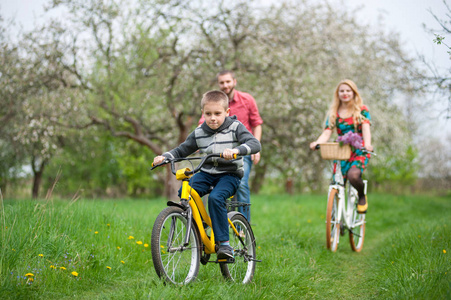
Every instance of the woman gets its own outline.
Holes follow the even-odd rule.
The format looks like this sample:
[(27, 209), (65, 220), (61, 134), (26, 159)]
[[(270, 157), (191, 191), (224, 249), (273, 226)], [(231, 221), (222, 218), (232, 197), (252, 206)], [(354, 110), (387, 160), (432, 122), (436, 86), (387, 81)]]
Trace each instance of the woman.
[[(332, 134), (332, 130), (336, 129), (339, 137), (351, 131), (357, 133), (363, 137), (362, 147), (364, 147), (369, 151), (374, 151), (371, 142), (370, 121), (371, 119), (368, 108), (364, 105), (359, 93), (356, 84), (352, 81), (347, 79), (340, 82), (337, 86), (323, 133), (320, 135), (318, 139), (310, 144), (310, 149), (315, 150), (316, 145), (327, 142), (330, 138)], [(366, 213), (368, 206), (367, 200), (364, 194), (364, 183), (362, 179), (362, 174), (368, 162), (371, 154), (363, 154), (361, 150), (354, 148), (351, 155), (350, 159), (346, 161), (341, 161), (341, 167), (344, 178), (349, 180), (351, 184), (358, 192), (359, 200), (357, 208), (358, 213)]]

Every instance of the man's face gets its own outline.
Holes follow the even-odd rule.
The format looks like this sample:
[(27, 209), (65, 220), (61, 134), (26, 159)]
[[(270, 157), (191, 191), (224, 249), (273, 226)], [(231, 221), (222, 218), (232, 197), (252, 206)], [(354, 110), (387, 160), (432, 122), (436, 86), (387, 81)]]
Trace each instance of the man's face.
[(218, 83), (220, 90), (227, 94), (229, 98), (230, 99), (232, 95), (233, 97), (233, 92), (237, 82), (236, 83), (236, 79), (233, 78), (231, 74), (226, 74), (218, 76)]
[(205, 121), (210, 128), (215, 130), (219, 128), (224, 122), (225, 118), (230, 115), (229, 114), (230, 109), (225, 110), (223, 105), (221, 104), (223, 103), (215, 102), (206, 102), (202, 111), (203, 115), (205, 119)]

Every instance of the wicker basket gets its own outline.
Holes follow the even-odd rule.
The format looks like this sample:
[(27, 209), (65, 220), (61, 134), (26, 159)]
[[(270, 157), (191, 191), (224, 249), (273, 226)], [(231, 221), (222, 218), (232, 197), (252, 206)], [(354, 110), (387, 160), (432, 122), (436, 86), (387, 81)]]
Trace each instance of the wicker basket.
[(324, 143), (319, 145), (321, 146), (320, 147), (321, 157), (326, 160), (347, 160), (350, 158), (351, 154), (351, 148), (349, 144), (345, 144), (342, 146), (339, 145), (339, 143)]

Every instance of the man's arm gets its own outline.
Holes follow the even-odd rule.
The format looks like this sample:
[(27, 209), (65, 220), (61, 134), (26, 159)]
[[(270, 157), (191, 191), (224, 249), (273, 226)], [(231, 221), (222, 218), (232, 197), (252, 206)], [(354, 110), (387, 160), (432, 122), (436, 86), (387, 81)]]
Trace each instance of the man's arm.
[[(252, 129), (254, 137), (261, 142), (262, 132), (262, 125), (258, 125)], [(261, 159), (261, 155), (259, 151), (258, 153), (251, 155), (251, 156), (253, 163), (253, 164), (257, 164), (260, 160)]]

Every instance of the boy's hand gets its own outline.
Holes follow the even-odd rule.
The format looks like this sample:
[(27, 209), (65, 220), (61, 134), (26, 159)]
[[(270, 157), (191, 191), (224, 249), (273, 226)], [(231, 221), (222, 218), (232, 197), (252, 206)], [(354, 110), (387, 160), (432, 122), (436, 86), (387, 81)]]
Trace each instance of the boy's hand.
[(222, 154), (223, 158), (227, 160), (233, 159), (233, 155), (235, 154), (239, 154), (239, 150), (237, 149), (225, 149)]
[(154, 166), (159, 164), (163, 162), (166, 158), (163, 156), (156, 156), (154, 159), (153, 164)]

